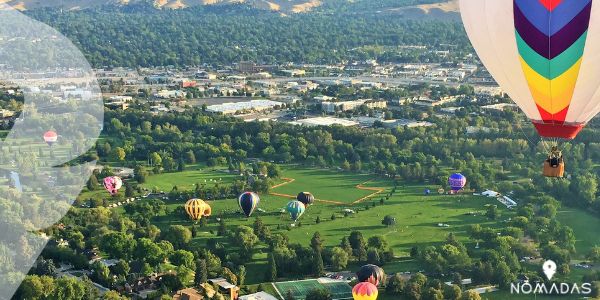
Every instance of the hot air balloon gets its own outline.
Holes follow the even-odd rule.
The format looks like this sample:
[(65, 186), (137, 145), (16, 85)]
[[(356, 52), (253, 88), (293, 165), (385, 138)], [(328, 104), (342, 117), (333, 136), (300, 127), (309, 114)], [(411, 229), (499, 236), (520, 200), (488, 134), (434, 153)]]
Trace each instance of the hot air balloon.
[(305, 211), (306, 207), (305, 206), (302, 202), (295, 200), (294, 201), (290, 201), (287, 206), (287, 210), (291, 217), (291, 218), (294, 222), (298, 220), (302, 215)]
[(376, 300), (378, 296), (378, 291), (377, 287), (373, 284), (369, 282), (361, 282), (354, 286), (352, 290), (353, 298), (355, 300)]
[(376, 286), (378, 286), (381, 282), (385, 282), (385, 278), (386, 278), (384, 270), (380, 267), (372, 264), (368, 264), (361, 267), (360, 269), (356, 274), (359, 282), (368, 282)]
[(466, 184), (467, 180), (465, 176), (459, 173), (454, 173), (456, 174), (453, 174), (449, 177), (448, 182), (453, 192), (457, 192), (464, 188)]
[(119, 189), (122, 187), (122, 181), (120, 177), (116, 176), (111, 176), (104, 178), (103, 183), (104, 186), (107, 191), (113, 196), (117, 194)]
[(540, 136), (552, 139), (573, 139), (592, 118), (600, 111), (600, 89), (600, 5), (592, 5), (592, 0), (541, 0), (537, 1), (525, 0), (460, 0), (460, 8), (463, 22), (469, 37), (481, 60), (494, 78), (533, 123)]
[(307, 207), (313, 204), (315, 200), (315, 197), (309, 192), (302, 192), (297, 195), (297, 200), (301, 202)]
[(211, 215), (212, 211), (211, 207), (204, 201), (199, 199), (191, 199), (186, 202), (184, 207), (186, 212), (190, 218), (194, 221), (198, 221), (203, 217), (207, 217)]
[(246, 217), (250, 217), (254, 211), (258, 206), (260, 200), (258, 195), (256, 193), (250, 192), (246, 192), (244, 193), (243, 193), (239, 196), (238, 201), (239, 206), (242, 211), (246, 216)]
[(46, 143), (50, 146), (57, 142), (58, 136), (56, 132), (54, 131), (48, 131), (44, 133), (43, 138)]
[(430, 189), (426, 189), (425, 191), (424, 189), (424, 194), (426, 195), (430, 195), (431, 194), (431, 190)]

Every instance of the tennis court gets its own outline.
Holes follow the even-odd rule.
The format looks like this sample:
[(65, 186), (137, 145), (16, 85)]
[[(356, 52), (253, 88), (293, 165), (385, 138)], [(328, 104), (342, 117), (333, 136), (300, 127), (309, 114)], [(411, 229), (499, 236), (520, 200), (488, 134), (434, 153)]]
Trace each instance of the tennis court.
[(291, 293), (294, 299), (304, 300), (309, 292), (315, 289), (322, 289), (324, 288), (330, 291), (334, 300), (352, 299), (352, 293), (351, 288), (347, 283), (343, 282), (327, 281), (329, 282), (321, 282), (315, 279), (311, 279), (309, 280), (293, 281), (272, 283), (280, 296), (284, 298)]

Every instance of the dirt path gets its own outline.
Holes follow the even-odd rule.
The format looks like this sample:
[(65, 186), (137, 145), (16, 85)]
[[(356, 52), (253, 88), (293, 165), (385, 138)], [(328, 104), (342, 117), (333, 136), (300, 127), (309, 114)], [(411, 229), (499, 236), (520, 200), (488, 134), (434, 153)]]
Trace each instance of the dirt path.
[[(332, 200), (319, 199), (315, 198), (315, 201), (320, 202), (333, 204), (340, 205), (353, 205), (361, 203), (365, 200), (369, 199), (378, 194), (382, 193), (386, 189), (375, 187), (364, 187), (364, 185), (374, 180), (369, 180), (359, 184), (354, 187), (358, 189), (370, 191), (374, 192), (370, 194), (350, 203)], [(272, 186), (271, 189), (274, 189), (291, 183), (296, 180), (292, 178), (281, 178), (285, 182)], [(296, 199), (297, 195), (293, 195), (271, 192), (268, 194), (271, 195), (276, 196), (293, 199)]]

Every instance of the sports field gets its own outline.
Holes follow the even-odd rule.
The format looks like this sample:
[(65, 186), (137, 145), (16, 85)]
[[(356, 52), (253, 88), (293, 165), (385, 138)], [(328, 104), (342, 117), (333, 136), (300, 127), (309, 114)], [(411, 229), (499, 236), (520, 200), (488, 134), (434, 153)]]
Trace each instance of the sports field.
[(285, 298), (290, 292), (295, 299), (304, 300), (309, 292), (315, 289), (322, 289), (324, 288), (330, 291), (333, 299), (339, 300), (344, 299), (352, 299), (352, 289), (346, 282), (321, 282), (318, 280), (313, 279), (309, 280), (293, 281), (272, 283), (279, 295)]

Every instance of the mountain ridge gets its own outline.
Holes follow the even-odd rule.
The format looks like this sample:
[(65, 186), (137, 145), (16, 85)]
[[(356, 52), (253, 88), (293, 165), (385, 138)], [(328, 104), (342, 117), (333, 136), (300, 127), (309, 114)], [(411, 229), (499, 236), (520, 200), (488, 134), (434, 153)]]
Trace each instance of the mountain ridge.
[[(80, 10), (104, 5), (125, 6), (136, 4), (147, 4), (151, 5), (157, 9), (169, 9), (173, 10), (205, 5), (235, 5), (233, 4), (246, 5), (258, 9), (278, 12), (283, 15), (291, 14), (306, 13), (314, 11), (320, 8), (325, 4), (329, 4), (330, 9), (339, 3), (351, 6), (360, 1), (354, 0), (341, 1), (337, 0), (51, 0), (47, 1), (37, 0), (0, 0), (0, 4), (4, 3), (14, 8), (22, 11), (39, 9), (40, 8), (58, 8), (68, 10)], [(412, 17), (426, 16), (433, 16), (437, 17), (447, 15), (454, 16), (458, 11), (457, 0), (440, 0), (435, 3), (429, 3), (437, 0), (416, 0), (411, 2), (418, 4), (410, 5), (404, 4), (399, 0), (396, 7), (389, 7), (377, 12), (378, 13), (395, 14)], [(362, 0), (365, 2), (373, 0)], [(376, 9), (374, 4), (373, 10)]]

